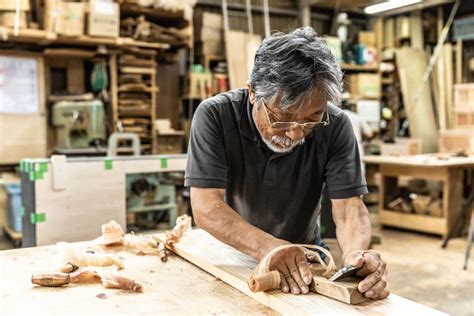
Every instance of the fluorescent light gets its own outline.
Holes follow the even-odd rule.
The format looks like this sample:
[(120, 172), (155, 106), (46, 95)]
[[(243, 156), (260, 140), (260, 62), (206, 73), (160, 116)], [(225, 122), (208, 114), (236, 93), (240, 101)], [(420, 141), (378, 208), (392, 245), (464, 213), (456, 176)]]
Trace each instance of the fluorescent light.
[(368, 14), (373, 14), (398, 8), (422, 2), (422, 0), (389, 0), (389, 1), (374, 5), (369, 6), (364, 9), (364, 12)]

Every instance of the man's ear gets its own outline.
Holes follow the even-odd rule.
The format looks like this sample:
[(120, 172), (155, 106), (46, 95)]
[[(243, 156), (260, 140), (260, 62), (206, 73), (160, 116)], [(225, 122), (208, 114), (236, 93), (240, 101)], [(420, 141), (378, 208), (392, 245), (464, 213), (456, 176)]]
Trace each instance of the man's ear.
[(247, 82), (247, 86), (249, 93), (249, 100), (252, 105), (255, 105), (256, 98), (255, 95), (252, 85), (251, 86), (250, 82)]

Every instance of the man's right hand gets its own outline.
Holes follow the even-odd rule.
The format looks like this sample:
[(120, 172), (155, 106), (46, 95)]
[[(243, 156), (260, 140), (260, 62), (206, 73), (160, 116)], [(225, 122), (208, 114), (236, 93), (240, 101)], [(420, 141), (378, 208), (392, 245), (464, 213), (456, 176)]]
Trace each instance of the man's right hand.
[(305, 294), (309, 292), (309, 286), (312, 281), (312, 274), (306, 257), (304, 248), (297, 246), (290, 246), (282, 249), (276, 252), (271, 258), (269, 267), (270, 271), (275, 270), (279, 271), (281, 278), (280, 289), (285, 293), (291, 292), (293, 294)]

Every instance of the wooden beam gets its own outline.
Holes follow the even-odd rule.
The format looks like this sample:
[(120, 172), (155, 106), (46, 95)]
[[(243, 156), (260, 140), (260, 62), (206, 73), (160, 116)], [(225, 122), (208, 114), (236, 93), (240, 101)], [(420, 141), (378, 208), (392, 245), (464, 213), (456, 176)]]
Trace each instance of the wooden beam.
[(298, 0), (298, 4), (299, 20), (301, 26), (310, 26), (311, 24), (311, 11), (310, 0)]

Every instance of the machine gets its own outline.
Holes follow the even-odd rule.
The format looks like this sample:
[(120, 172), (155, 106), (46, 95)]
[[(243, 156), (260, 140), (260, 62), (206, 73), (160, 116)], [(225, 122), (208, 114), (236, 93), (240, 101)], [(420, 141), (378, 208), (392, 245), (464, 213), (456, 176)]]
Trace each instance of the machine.
[(56, 133), (57, 147), (63, 149), (83, 149), (93, 147), (97, 147), (105, 144), (106, 136), (104, 105), (101, 100), (92, 100), (90, 101), (59, 101), (53, 105), (53, 115), (52, 122)]

